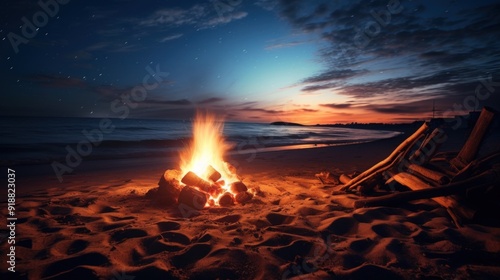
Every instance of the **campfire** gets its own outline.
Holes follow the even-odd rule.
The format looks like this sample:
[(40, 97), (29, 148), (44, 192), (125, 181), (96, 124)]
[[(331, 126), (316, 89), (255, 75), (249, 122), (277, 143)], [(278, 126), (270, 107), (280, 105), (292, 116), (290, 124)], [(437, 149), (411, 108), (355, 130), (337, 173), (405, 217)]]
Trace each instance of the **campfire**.
[(237, 177), (235, 168), (223, 160), (223, 154), (232, 146), (225, 142), (222, 135), (223, 129), (223, 122), (214, 115), (207, 113), (197, 113), (193, 123), (193, 139), (189, 146), (180, 153), (180, 170), (167, 170), (160, 180), (158, 193), (154, 195), (168, 195), (167, 201), (171, 203), (175, 200), (179, 205), (186, 206), (199, 210), (205, 207), (218, 206), (229, 206), (238, 203), (244, 203), (252, 199), (253, 194), (241, 180)]

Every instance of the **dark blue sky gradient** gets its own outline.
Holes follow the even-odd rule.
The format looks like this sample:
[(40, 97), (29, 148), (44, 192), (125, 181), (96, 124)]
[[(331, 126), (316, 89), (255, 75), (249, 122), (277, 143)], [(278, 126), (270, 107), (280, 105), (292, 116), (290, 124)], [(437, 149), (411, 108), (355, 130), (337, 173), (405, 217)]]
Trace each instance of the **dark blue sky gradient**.
[[(438, 116), (450, 116), (488, 105), (500, 109), (500, 4), (496, 1), (289, 1), (262, 0), (152, 1), (112, 0), (107, 1), (43, 0), (39, 2), (51, 4), (52, 16), (36, 1), (2, 1), (0, 29), (1, 47), (0, 81), (2, 86), (1, 115), (27, 116), (124, 117), (123, 111), (115, 110), (119, 106), (128, 106), (128, 118), (189, 118), (196, 108), (206, 108), (224, 115), (227, 119), (264, 122), (280, 120), (309, 123), (364, 122), (398, 122), (429, 118), (434, 102)], [(136, 87), (141, 87), (151, 70), (161, 72), (161, 83), (146, 91), (147, 99), (132, 103), (122, 100)], [(35, 36), (23, 34), (24, 22), (36, 23), (42, 21)], [(156, 79), (149, 77), (147, 82), (154, 83)]]

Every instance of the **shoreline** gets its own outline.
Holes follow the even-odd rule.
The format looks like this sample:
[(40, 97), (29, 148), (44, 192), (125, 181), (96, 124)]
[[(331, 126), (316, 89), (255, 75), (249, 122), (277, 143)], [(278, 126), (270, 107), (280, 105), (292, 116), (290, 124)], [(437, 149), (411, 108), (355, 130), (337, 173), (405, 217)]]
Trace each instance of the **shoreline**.
[[(92, 145), (91, 154), (81, 157), (87, 160), (97, 161), (100, 160), (118, 160), (142, 158), (167, 157), (174, 157), (186, 148), (191, 139), (179, 139), (177, 140), (156, 140), (134, 141), (117, 141), (113, 140)], [(278, 143), (270, 141), (266, 138), (258, 137), (238, 140), (226, 140), (226, 143), (232, 147), (226, 152), (229, 154), (245, 154), (255, 152), (262, 152), (282, 150), (292, 150), (310, 148), (334, 146), (350, 145), (393, 138), (405, 132), (386, 131), (392, 133), (388, 137), (382, 138), (353, 139), (345, 140), (341, 139), (335, 140), (322, 139), (302, 141), (285, 141)], [(0, 167), (12, 166), (35, 165), (41, 165), (50, 164), (55, 161), (64, 162), (70, 148), (76, 155), (77, 143), (61, 143), (56, 145), (50, 144), (38, 144), (33, 147), (25, 145), (34, 149), (45, 149), (48, 151), (36, 151), (40, 158), (26, 158), (27, 154), (13, 154), (9, 148), (4, 148), (9, 155), (0, 161)], [(14, 149), (22, 150), (21, 146)]]
[[(333, 166), (345, 166), (347, 161), (350, 170), (357, 169), (361, 170), (377, 162), (372, 160), (356, 162), (360, 159), (366, 158), (363, 155), (365, 150), (374, 150), (375, 154), (369, 155), (370, 159), (374, 156), (379, 161), (405, 138), (405, 133), (393, 137), (366, 142), (319, 146), (309, 146), (297, 149), (297, 145), (273, 147), (244, 151), (229, 151), (225, 156), (224, 160), (239, 168), (238, 173), (247, 174), (261, 171), (262, 162), (272, 162), (274, 167), (285, 161), (288, 165), (293, 165), (293, 160), (300, 158), (312, 165), (306, 169), (312, 173), (315, 168), (321, 169), (322, 164)], [(62, 187), (66, 184), (76, 181), (85, 180), (95, 176), (112, 179), (112, 174), (118, 172), (127, 174), (128, 179), (145, 179), (150, 175), (157, 181), (165, 170), (178, 168), (179, 156), (172, 155), (167, 157), (158, 156), (141, 158), (140, 157), (111, 159), (83, 159), (80, 165), (73, 168), (74, 172), (63, 175), (63, 182), (59, 182), (55, 173), (50, 164), (21, 165), (5, 166), (15, 169), (18, 174), (20, 184), (28, 186), (27, 191), (56, 185)], [(320, 157), (328, 158), (318, 165), (316, 160)], [(343, 163), (337, 159), (350, 159)], [(270, 172), (277, 171), (264, 168)]]

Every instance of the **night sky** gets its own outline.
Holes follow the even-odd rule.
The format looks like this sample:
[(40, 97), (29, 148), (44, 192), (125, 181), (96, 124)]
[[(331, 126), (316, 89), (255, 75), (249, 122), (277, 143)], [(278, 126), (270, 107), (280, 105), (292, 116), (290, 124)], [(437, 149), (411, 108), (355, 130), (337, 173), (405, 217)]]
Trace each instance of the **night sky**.
[(196, 108), (206, 108), (224, 115), (229, 120), (264, 122), (282, 120), (309, 124), (357, 122), (407, 122), (431, 117), (434, 104), (436, 116), (451, 116), (490, 105), (500, 110), (500, 1), (334, 1), (277, 0), (153, 1), (111, 0), (102, 1), (54, 0), (28, 1), (2, 0), (0, 28), (1, 48), (0, 81), (2, 96), (0, 116), (52, 116), (146, 118), (188, 118)]

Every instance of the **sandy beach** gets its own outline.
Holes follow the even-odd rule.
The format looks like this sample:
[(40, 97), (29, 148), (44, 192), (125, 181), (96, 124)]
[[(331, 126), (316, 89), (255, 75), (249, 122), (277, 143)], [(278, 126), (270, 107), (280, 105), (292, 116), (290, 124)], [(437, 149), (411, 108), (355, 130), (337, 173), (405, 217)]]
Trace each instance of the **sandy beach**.
[[(361, 197), (353, 194), (334, 194), (339, 188), (338, 183), (324, 184), (314, 175), (328, 171), (333, 178), (356, 171), (363, 171), (387, 156), (407, 135), (402, 135), (395, 138), (354, 145), (227, 156), (227, 160), (237, 168), (237, 174), (248, 187), (257, 192), (249, 202), (228, 207), (212, 207), (186, 213), (176, 205), (163, 205), (145, 194), (155, 187), (166, 169), (176, 169), (176, 162), (159, 158), (122, 161), (86, 161), (60, 184), (50, 170), (21, 166), (17, 168), (15, 274), (8, 272), (5, 259), (9, 249), (6, 239), (8, 232), (3, 229), (1, 279), (278, 279), (498, 279), (500, 275), (500, 228), (489, 225), (469, 224), (461, 228), (455, 226), (444, 208), (429, 199), (417, 200), (398, 207), (377, 207), (354, 209), (352, 204)], [(452, 150), (461, 145), (458, 141), (449, 145)], [(2, 211), (2, 219), (6, 219), (6, 212)]]

